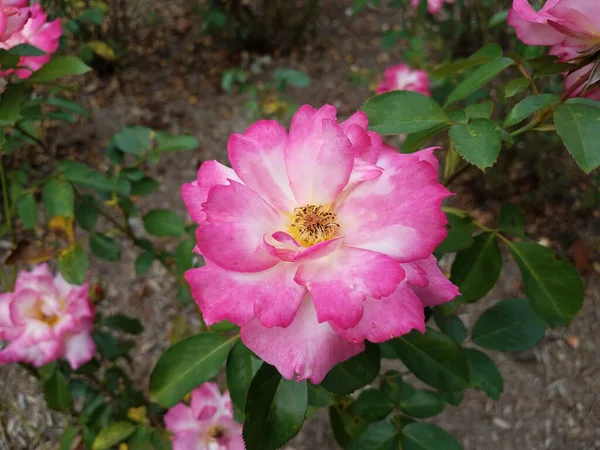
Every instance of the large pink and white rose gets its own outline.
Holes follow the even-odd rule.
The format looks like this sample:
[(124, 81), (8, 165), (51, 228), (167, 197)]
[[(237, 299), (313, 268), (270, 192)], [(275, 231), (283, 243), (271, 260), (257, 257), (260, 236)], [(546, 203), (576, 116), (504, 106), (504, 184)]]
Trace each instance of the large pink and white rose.
[(222, 396), (216, 383), (208, 382), (192, 391), (190, 405), (179, 403), (168, 411), (164, 417), (166, 429), (174, 434), (172, 444), (174, 450), (244, 450), (245, 446), (242, 437), (242, 426), (233, 420), (231, 400), (227, 391)]
[[(572, 60), (593, 51), (600, 51), (600, 1), (594, 0), (547, 0), (544, 5), (539, 11), (535, 11), (528, 0), (513, 0), (513, 5), (508, 16), (508, 22), (515, 28), (518, 38), (527, 45), (551, 46), (549, 53), (558, 57), (562, 61)], [(565, 86), (567, 90), (584, 77), (588, 77), (592, 70), (592, 63), (565, 77)], [(585, 97), (596, 98), (600, 97), (598, 89), (586, 92)], [(572, 96), (580, 95), (583, 85), (572, 92)]]
[(262, 359), (275, 366), (285, 378), (308, 379), (318, 384), (334, 365), (362, 352), (365, 340), (383, 342), (416, 329), (425, 330), (423, 307), (448, 302), (459, 292), (440, 272), (432, 252), (446, 235), (446, 217), (441, 208), (442, 201), (451, 194), (437, 180), (438, 162), (431, 148), (411, 154), (401, 154), (382, 142), (378, 134), (367, 131), (368, 118), (360, 111), (339, 125), (335, 107), (327, 105), (317, 110), (305, 104), (293, 117), (289, 132), (275, 121), (258, 121), (243, 134), (233, 134), (227, 144), (232, 169), (211, 160), (200, 166), (196, 182), (183, 185), (182, 195), (192, 218), (199, 224), (196, 235), (197, 249), (205, 258), (206, 266), (188, 271), (185, 276), (208, 325), (227, 319), (240, 326), (242, 341)]
[(20, 271), (13, 292), (0, 294), (0, 338), (8, 343), (4, 349), (0, 351), (0, 364), (20, 362), (32, 364), (39, 367), (62, 358), (66, 358), (74, 370), (92, 358), (95, 348), (91, 335), (94, 315), (94, 311), (88, 296), (88, 282), (79, 287), (67, 283), (60, 274), (54, 277), (46, 264), (41, 264), (30, 272)]
[(19, 77), (23, 79), (29, 78), (33, 72), (37, 71), (47, 63), (50, 59), (52, 54), (58, 49), (59, 43), (59, 39), (62, 34), (62, 26), (59, 18), (49, 22), (47, 20), (47, 15), (39, 4), (36, 3), (27, 8), (22, 9), (27, 11), (29, 17), (21, 30), (14, 33), (6, 40), (0, 43), (0, 48), (8, 50), (20, 44), (28, 44), (37, 48), (45, 52), (45, 55), (35, 56), (22, 56), (19, 61), (18, 65), (24, 68), (14, 69), (10, 69), (1, 73), (4, 76), (14, 72)]
[(22, 30), (29, 16), (29, 11), (25, 7), (27, 3), (27, 0), (0, 0), (0, 44), (8, 39), (15, 33)]
[[(435, 14), (439, 12), (442, 8), (445, 2), (451, 4), (456, 0), (427, 0), (427, 9), (430, 14)], [(418, 8), (420, 4), (421, 0), (411, 0), (411, 4), (414, 9)]]
[(404, 64), (398, 64), (389, 67), (385, 70), (383, 79), (376, 89), (376, 93), (379, 94), (391, 91), (402, 90), (412, 91), (424, 94), (431, 97), (430, 91), (429, 78), (427, 72), (420, 70), (415, 70)]

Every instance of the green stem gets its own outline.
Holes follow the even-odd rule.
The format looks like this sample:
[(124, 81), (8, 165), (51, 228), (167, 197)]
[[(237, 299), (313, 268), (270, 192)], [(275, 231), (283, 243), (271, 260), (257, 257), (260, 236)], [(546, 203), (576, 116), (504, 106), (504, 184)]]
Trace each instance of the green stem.
[(3, 202), (5, 215), (5, 219), (7, 223), (8, 229), (13, 235), (14, 239), (14, 230), (12, 224), (12, 218), (9, 201), (9, 192), (8, 192), (2, 154), (0, 154), (0, 181), (1, 193), (3, 198)]

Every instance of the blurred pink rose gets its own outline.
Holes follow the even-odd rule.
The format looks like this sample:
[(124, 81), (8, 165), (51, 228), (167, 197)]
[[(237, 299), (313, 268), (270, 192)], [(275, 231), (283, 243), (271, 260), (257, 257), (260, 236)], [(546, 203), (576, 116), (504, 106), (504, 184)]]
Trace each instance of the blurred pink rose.
[[(427, 8), (429, 13), (434, 14), (435, 14), (440, 11), (444, 3), (454, 3), (455, 0), (427, 0)], [(411, 0), (411, 4), (414, 9), (418, 8), (421, 0)]]
[(231, 400), (228, 391), (221, 395), (218, 386), (213, 382), (203, 384), (192, 392), (190, 406), (180, 403), (169, 410), (164, 417), (167, 430), (174, 434), (173, 441), (173, 450), (244, 450), (245, 446), (242, 437), (242, 426), (233, 420)]
[(253, 351), (287, 378), (309, 379), (319, 384), (332, 367), (364, 350), (364, 341), (383, 342), (416, 329), (425, 331), (423, 307), (447, 302), (458, 294), (457, 288), (441, 274), (432, 253), (446, 235), (446, 217), (441, 208), (442, 201), (451, 194), (438, 182), (438, 162), (432, 148), (411, 154), (401, 154), (385, 144), (377, 133), (367, 131), (368, 119), (362, 111), (338, 125), (336, 108), (328, 104), (317, 110), (305, 104), (293, 117), (289, 132), (275, 121), (258, 121), (243, 134), (233, 134), (227, 144), (232, 169), (211, 160), (200, 166), (197, 181), (183, 186), (182, 195), (191, 216), (199, 225), (196, 236), (197, 250), (203, 254), (207, 266), (188, 271), (185, 276), (208, 325), (226, 319), (241, 326), (241, 340)]
[(23, 27), (29, 16), (29, 12), (27, 8), (23, 8), (27, 5), (27, 0), (0, 0), (0, 44), (9, 38), (10, 38), (13, 33), (20, 31)]
[(58, 49), (59, 39), (62, 34), (62, 28), (60, 18), (47, 23), (47, 15), (43, 10), (39, 4), (34, 4), (30, 7), (25, 9), (29, 12), (30, 16), (21, 30), (13, 34), (10, 38), (3, 42), (0, 42), (0, 47), (7, 50), (19, 44), (29, 44), (45, 52), (45, 55), (37, 56), (24, 56), (20, 58), (19, 65), (29, 69), (12, 69), (2, 72), (4, 76), (14, 72), (19, 77), (25, 79), (45, 65), (50, 59), (52, 54)]
[[(535, 11), (527, 0), (513, 0), (513, 5), (508, 16), (508, 22), (515, 28), (518, 38), (526, 44), (533, 45), (550, 46), (550, 54), (557, 56), (562, 62), (575, 59), (588, 52), (600, 50), (600, 0), (547, 0), (542, 9)], [(590, 74), (592, 68), (591, 64), (567, 76), (565, 80), (566, 91), (585, 76)], [(599, 94), (598, 88), (585, 93), (585, 97), (598, 98)], [(583, 86), (572, 91), (571, 96), (577, 96), (581, 91)]]
[(386, 92), (398, 90), (404, 90), (418, 92), (428, 96), (430, 96), (429, 85), (429, 80), (427, 72), (420, 70), (414, 70), (404, 63), (388, 67), (385, 71), (383, 80), (376, 89), (376, 93), (379, 94)]
[(0, 364), (23, 362), (41, 366), (64, 357), (68, 360), (74, 370), (91, 359), (95, 350), (95, 345), (90, 335), (92, 330), (94, 311), (88, 299), (88, 283), (78, 286), (68, 284), (60, 274), (53, 277), (47, 265), (42, 263), (30, 272), (21, 271), (17, 277), (14, 292), (0, 294), (0, 339), (7, 341), (8, 345), (0, 352)]

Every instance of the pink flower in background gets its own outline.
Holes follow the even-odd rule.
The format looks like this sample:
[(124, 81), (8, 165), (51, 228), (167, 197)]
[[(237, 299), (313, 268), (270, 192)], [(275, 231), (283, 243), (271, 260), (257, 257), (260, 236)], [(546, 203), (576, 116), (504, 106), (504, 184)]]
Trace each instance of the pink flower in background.
[[(455, 0), (427, 0), (427, 9), (430, 14), (435, 14), (439, 12), (443, 6), (444, 3), (454, 3)], [(414, 9), (418, 8), (420, 4), (421, 0), (411, 0), (411, 4)]]
[(192, 392), (190, 406), (180, 403), (170, 409), (164, 417), (167, 430), (174, 434), (173, 441), (173, 450), (244, 450), (245, 446), (242, 437), (242, 426), (233, 420), (231, 400), (227, 391), (222, 396), (216, 383), (208, 382), (197, 388)]
[(208, 325), (227, 319), (241, 326), (241, 340), (260, 357), (277, 368), (285, 378), (308, 379), (318, 384), (334, 365), (359, 353), (364, 349), (364, 340), (382, 342), (416, 329), (425, 330), (423, 306), (439, 304), (453, 299), (459, 292), (441, 273), (431, 253), (446, 236), (446, 216), (441, 210), (442, 200), (451, 194), (437, 180), (438, 163), (432, 148), (411, 154), (400, 154), (382, 142), (378, 134), (367, 131), (368, 120), (364, 113), (358, 112), (341, 124), (337, 123), (335, 107), (327, 105), (317, 110), (305, 104), (293, 117), (289, 133), (275, 121), (258, 121), (243, 134), (233, 134), (228, 143), (228, 151), (233, 170), (214, 161), (205, 162), (199, 169), (197, 181), (183, 186), (182, 195), (191, 216), (199, 225), (197, 232), (197, 249), (205, 258), (207, 266), (187, 271), (186, 278)]
[[(535, 11), (527, 0), (513, 0), (513, 5), (508, 16), (508, 22), (515, 28), (518, 38), (527, 45), (551, 46), (549, 54), (559, 57), (562, 62), (574, 59), (588, 52), (600, 50), (600, 1), (594, 0), (547, 0), (541, 10)], [(565, 89), (568, 89), (582, 77), (590, 74), (593, 66), (589, 65), (567, 76), (565, 80)], [(585, 93), (586, 97), (595, 98), (599, 96), (597, 88)], [(582, 88), (578, 88), (570, 96), (576, 96), (581, 92)]]
[(13, 34), (10, 38), (3, 42), (0, 42), (0, 47), (7, 50), (20, 44), (29, 44), (45, 52), (45, 55), (37, 56), (24, 56), (20, 58), (19, 65), (29, 69), (11, 69), (3, 72), (2, 75), (6, 75), (14, 72), (19, 77), (25, 79), (45, 65), (50, 59), (52, 54), (58, 49), (59, 43), (59, 39), (62, 34), (62, 28), (60, 18), (47, 23), (47, 15), (43, 10), (39, 4), (33, 4), (30, 8), (25, 8), (31, 15), (21, 30)]
[(429, 85), (429, 80), (427, 72), (420, 70), (414, 70), (404, 63), (388, 67), (385, 71), (383, 80), (376, 89), (376, 93), (379, 94), (386, 92), (398, 90), (404, 90), (418, 92), (428, 96), (430, 96)]
[(27, 5), (27, 0), (0, 0), (0, 44), (9, 38), (10, 38), (13, 33), (20, 31), (23, 27), (29, 16), (29, 12), (27, 8), (23, 8)]
[(92, 330), (94, 311), (88, 299), (88, 282), (81, 286), (69, 285), (60, 274), (54, 278), (46, 264), (41, 264), (30, 272), (20, 271), (13, 292), (0, 294), (0, 338), (9, 343), (0, 353), (0, 364), (19, 362), (29, 363), (39, 367), (64, 357), (68, 360), (74, 370), (91, 359), (95, 350), (95, 346), (90, 334)]

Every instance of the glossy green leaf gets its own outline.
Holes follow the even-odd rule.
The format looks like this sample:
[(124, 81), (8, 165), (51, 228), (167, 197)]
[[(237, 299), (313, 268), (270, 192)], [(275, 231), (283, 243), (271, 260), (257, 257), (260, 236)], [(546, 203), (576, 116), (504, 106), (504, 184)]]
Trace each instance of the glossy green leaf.
[(75, 218), (78, 224), (86, 231), (93, 232), (97, 223), (98, 213), (98, 207), (93, 196), (89, 195), (83, 195), (85, 196), (78, 197), (75, 202), (74, 211)]
[(474, 119), (470, 124), (455, 124), (450, 128), (449, 135), (456, 150), (460, 156), (470, 163), (482, 169), (490, 167), (495, 163), (501, 148), (501, 139), (494, 123), (487, 119)]
[(17, 209), (19, 217), (25, 229), (33, 229), (37, 226), (38, 220), (37, 203), (36, 205), (35, 197), (33, 193), (27, 193), (20, 197), (17, 203)]
[(308, 405), (306, 381), (299, 382), (292, 380), (283, 379), (276, 368), (265, 363), (259, 369), (251, 382), (247, 397), (243, 430), (243, 436), (247, 450), (273, 450), (278, 449), (296, 435), (302, 426)]
[(482, 313), (476, 322), (471, 332), (472, 340), (476, 345), (490, 349), (509, 352), (520, 351), (531, 347), (539, 342), (543, 337), (546, 327), (544, 323), (536, 316), (529, 302), (519, 299), (503, 300)]
[(152, 130), (148, 128), (140, 126), (126, 127), (119, 133), (114, 136), (114, 141), (117, 147), (124, 152), (140, 156), (145, 151), (150, 150), (151, 146), (151, 142)]
[(156, 151), (160, 153), (166, 152), (187, 151), (196, 149), (199, 146), (198, 141), (195, 137), (187, 135), (173, 135), (166, 132), (158, 131), (156, 135), (157, 146)]
[(67, 381), (64, 375), (59, 370), (55, 370), (43, 384), (44, 397), (49, 408), (66, 413), (71, 409), (71, 396)]
[(535, 113), (560, 103), (560, 99), (558, 96), (551, 94), (540, 94), (527, 97), (514, 106), (507, 116), (504, 122), (504, 127), (509, 127), (518, 123)]
[(228, 356), (226, 369), (227, 383), (230, 393), (231, 399), (233, 404), (242, 411), (245, 411), (246, 398), (251, 382), (262, 362), (253, 357), (251, 352), (242, 342), (238, 342), (234, 346)]
[(491, 119), (492, 114), (493, 110), (493, 105), (492, 101), (487, 101), (477, 104), (468, 105), (465, 109), (465, 114), (466, 112), (468, 118), (472, 120), (481, 119)]
[(529, 87), (531, 83), (529, 79), (523, 78), (517, 78), (509, 81), (506, 86), (505, 91), (505, 97), (508, 98), (512, 97), (524, 91)]
[(398, 338), (389, 341), (402, 361), (419, 379), (433, 387), (446, 391), (457, 391), (466, 388), (469, 382), (468, 368), (466, 358), (461, 347), (449, 337), (435, 330), (427, 329), (426, 334), (422, 334), (416, 330)]
[(351, 444), (352, 440), (357, 437), (366, 425), (366, 421), (351, 411), (353, 401), (349, 401), (340, 399), (329, 408), (329, 417), (333, 435), (336, 441), (342, 449), (347, 450)]
[(0, 95), (0, 127), (8, 127), (13, 126), (19, 117), (19, 113), (25, 96), (25, 88), (24, 84), (9, 84)]
[(43, 204), (44, 204), (46, 213), (49, 218), (60, 216), (65, 217), (74, 217), (74, 193), (71, 184), (67, 181), (59, 179), (51, 179), (44, 187), (42, 193)]
[(380, 364), (380, 354), (378, 346), (367, 342), (365, 351), (343, 362), (336, 365), (326, 376), (321, 385), (331, 392), (341, 394), (348, 394), (372, 382), (379, 372)]
[(402, 433), (400, 437), (400, 442), (403, 450), (462, 450), (462, 446), (448, 433), (444, 430), (434, 425), (423, 423), (415, 422), (407, 425), (402, 429)]
[(113, 238), (101, 233), (95, 233), (90, 236), (90, 247), (94, 253), (94, 254), (103, 259), (109, 261), (119, 261), (121, 251), (119, 242)]
[(402, 376), (395, 371), (388, 371), (383, 375), (382, 390), (402, 412), (410, 416), (421, 418), (425, 418), (434, 416), (442, 412), (445, 407), (445, 403), (443, 399), (434, 392), (422, 389), (417, 389), (403, 381)]
[(503, 378), (493, 360), (486, 354), (476, 349), (468, 348), (465, 351), (469, 367), (469, 371), (471, 380), (471, 385), (481, 390), (494, 400), (498, 400), (503, 390)]
[(150, 252), (144, 252), (137, 257), (135, 261), (135, 272), (138, 277), (146, 273), (150, 268), (155, 259), (154, 254)]
[(476, 69), (473, 73), (463, 80), (449, 95), (444, 107), (448, 107), (450, 105), (467, 97), (493, 79), (507, 68), (515, 63), (512, 59), (504, 57), (497, 57)]
[(121, 314), (110, 316), (103, 319), (102, 323), (106, 326), (114, 330), (115, 330), (131, 334), (139, 334), (143, 332), (144, 328), (141, 323), (139, 319), (126, 316)]
[(103, 357), (109, 360), (115, 360), (121, 356), (126, 355), (134, 346), (134, 342), (126, 340), (118, 340), (112, 333), (97, 329), (95, 329), (92, 334), (95, 343), (98, 350)]
[(154, 236), (164, 237), (179, 236), (185, 232), (185, 227), (183, 219), (173, 212), (165, 209), (156, 209), (147, 213), (143, 218), (144, 227), (148, 233)]
[(463, 342), (467, 336), (467, 331), (466, 327), (459, 317), (453, 314), (446, 314), (439, 309), (439, 307), (434, 309), (434, 318), (436, 323), (442, 332), (450, 337), (459, 344)]
[(495, 58), (502, 56), (502, 49), (498, 44), (492, 43), (493, 44), (488, 44), (477, 51), (472, 55), (468, 59), (450, 62), (437, 68), (432, 71), (432, 76), (436, 78), (444, 78), (461, 72), (469, 68), (479, 66), (488, 62)]
[(524, 286), (525, 292), (538, 316), (550, 326), (555, 327), (568, 325), (583, 305), (584, 297), (584, 286), (582, 278), (577, 271), (568, 261), (556, 258), (555, 254), (549, 249), (536, 243), (526, 242), (513, 242), (509, 244), (509, 248), (519, 267)]
[(404, 141), (401, 146), (401, 153), (412, 153), (422, 149), (427, 142), (450, 126), (450, 123), (441, 123), (433, 127), (422, 131), (409, 134)]
[(407, 91), (394, 91), (372, 97), (365, 102), (361, 108), (369, 117), (370, 129), (384, 135), (390, 134), (411, 133), (429, 129), (444, 123), (449, 123), (449, 119), (440, 106), (431, 98), (418, 93)]
[(81, 75), (91, 70), (82, 60), (74, 56), (66, 55), (62, 55), (58, 56), (53, 56), (53, 58), (39, 70), (32, 74), (26, 81), (30, 83), (39, 83), (50, 82), (63, 77), (73, 75)]
[(161, 184), (155, 179), (150, 177), (144, 177), (140, 180), (132, 182), (131, 191), (131, 195), (136, 196), (146, 196), (158, 190)]
[(555, 109), (554, 120), (556, 131), (563, 141), (567, 149), (584, 172), (589, 173), (600, 165), (600, 109), (587, 104), (569, 102), (560, 105)]
[(448, 223), (448, 235), (436, 249), (435, 253), (450, 253), (459, 251), (469, 247), (473, 244), (473, 239), (472, 235), (474, 231), (475, 227), (472, 221), (469, 217), (461, 217), (451, 213), (447, 213)]
[(502, 256), (498, 247), (496, 237), (493, 233), (485, 232), (475, 237), (473, 245), (470, 247), (457, 253), (456, 257), (452, 265), (450, 278), (455, 285), (457, 285), (461, 293), (460, 301), (469, 303), (477, 300), (485, 296), (494, 285), (498, 279), (502, 268)]
[(89, 263), (89, 259), (87, 254), (80, 244), (75, 244), (75, 245), (60, 255), (58, 262), (59, 270), (64, 279), (70, 284), (81, 285), (87, 280)]
[(171, 407), (181, 400), (185, 395), (196, 387), (214, 377), (219, 371), (226, 359), (232, 346), (238, 338), (238, 335), (228, 339), (223, 336), (212, 333), (202, 333), (190, 337), (178, 342), (163, 353), (156, 364), (150, 378), (150, 396), (153, 401), (165, 407)]
[(333, 394), (328, 391), (320, 385), (315, 385), (309, 382), (307, 386), (308, 388), (308, 400), (309, 406), (320, 408), (330, 406), (332, 402), (333, 398)]
[(97, 171), (83, 164), (76, 161), (63, 161), (58, 164), (61, 172), (69, 181), (86, 186), (101, 192), (112, 192), (117, 190), (116, 179), (110, 179), (103, 173)]
[(59, 450), (71, 450), (73, 443), (79, 432), (79, 428), (71, 426), (67, 426), (61, 434), (59, 439), (60, 445)]
[(455, 406), (457, 406), (461, 404), (463, 397), (463, 391), (449, 392), (438, 391), (437, 394), (448, 404)]
[(398, 434), (395, 426), (389, 422), (380, 421), (378, 422), (370, 423), (365, 428), (352, 442), (349, 448), (351, 450), (396, 450), (398, 446)]
[(394, 404), (385, 393), (377, 389), (367, 389), (362, 391), (350, 408), (353, 413), (359, 416), (367, 422), (371, 422), (384, 419), (389, 415), (393, 408)]
[(32, 45), (27, 44), (23, 43), (10, 48), (8, 51), (11, 55), (26, 56), (41, 56), (47, 54), (44, 51)]
[(121, 421), (110, 423), (99, 432), (94, 441), (92, 449), (95, 450), (107, 450), (131, 436), (136, 431), (137, 426), (131, 422)]

